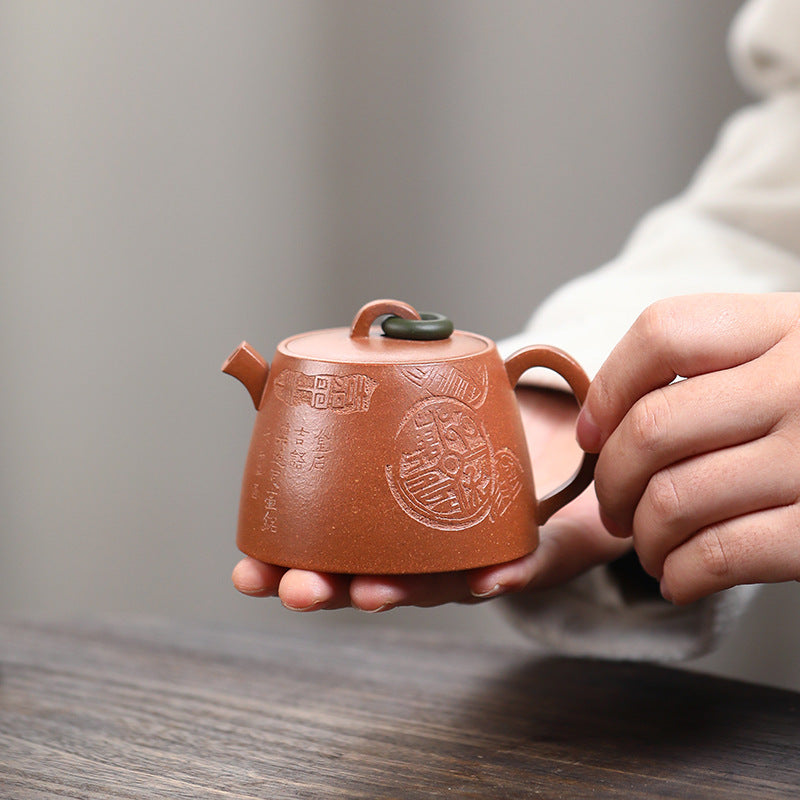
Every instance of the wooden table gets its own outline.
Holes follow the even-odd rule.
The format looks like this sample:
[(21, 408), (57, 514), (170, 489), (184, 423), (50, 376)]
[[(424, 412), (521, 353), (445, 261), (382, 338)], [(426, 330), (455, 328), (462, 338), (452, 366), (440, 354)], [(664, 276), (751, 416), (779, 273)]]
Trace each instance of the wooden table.
[(188, 627), (177, 623), (101, 621), (79, 623), (14, 622), (0, 623), (0, 796), (5, 800), (68, 798), (403, 798), (704, 798), (797, 798), (800, 794), (800, 695), (651, 665), (543, 658), (526, 647), (483, 647), (475, 642), (375, 628), (332, 629), (303, 638)]

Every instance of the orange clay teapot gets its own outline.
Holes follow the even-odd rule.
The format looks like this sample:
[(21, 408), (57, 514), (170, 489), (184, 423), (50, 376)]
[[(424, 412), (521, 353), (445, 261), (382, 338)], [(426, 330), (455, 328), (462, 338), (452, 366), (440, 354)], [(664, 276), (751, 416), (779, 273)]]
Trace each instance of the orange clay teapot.
[[(514, 388), (523, 371), (540, 365), (562, 374), (582, 404), (589, 382), (579, 365), (565, 353), (548, 345), (524, 348), (503, 362), (494, 343), (484, 336), (458, 331), (441, 315), (420, 314), (403, 302), (379, 299), (361, 308), (350, 328), (329, 329), (293, 336), (279, 343), (271, 366), (245, 341), (223, 364), (222, 370), (240, 380), (250, 392), (257, 414), (242, 484), (237, 541), (240, 551), (267, 563), (326, 572), (370, 574), (421, 573), (460, 570), (509, 561), (533, 551), (538, 543), (538, 526), (587, 487), (593, 477), (595, 456), (585, 455), (578, 471), (566, 484), (543, 498), (536, 498), (530, 461)], [(384, 335), (371, 325), (382, 315)]]

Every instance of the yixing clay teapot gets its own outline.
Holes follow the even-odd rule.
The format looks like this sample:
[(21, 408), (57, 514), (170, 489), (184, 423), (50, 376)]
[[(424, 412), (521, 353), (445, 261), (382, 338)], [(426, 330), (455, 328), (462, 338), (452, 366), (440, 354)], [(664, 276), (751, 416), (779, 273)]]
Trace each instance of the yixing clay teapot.
[[(503, 363), (494, 343), (484, 336), (453, 330), (451, 322), (438, 315), (419, 315), (409, 304), (378, 299), (359, 310), (351, 327), (325, 330), (293, 336), (279, 343), (271, 367), (244, 341), (221, 368), (244, 383), (258, 411), (245, 469), (241, 495), (237, 545), (242, 552), (267, 563), (326, 572), (370, 574), (424, 573), (465, 569), (509, 561), (533, 551), (538, 543), (538, 526), (587, 487), (593, 477), (595, 456), (586, 455), (574, 476), (564, 486), (537, 500), (530, 461), (514, 388), (523, 371), (540, 365), (562, 374), (582, 404), (590, 381), (569, 355), (547, 345), (523, 348)], [(371, 325), (384, 314), (384, 335)]]

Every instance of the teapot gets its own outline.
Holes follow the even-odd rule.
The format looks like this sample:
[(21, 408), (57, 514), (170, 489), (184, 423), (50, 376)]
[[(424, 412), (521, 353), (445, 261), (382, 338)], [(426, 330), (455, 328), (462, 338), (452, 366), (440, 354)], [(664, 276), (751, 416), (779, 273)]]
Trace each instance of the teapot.
[[(237, 545), (242, 552), (266, 563), (324, 572), (358, 574), (406, 574), (461, 570), (509, 561), (532, 552), (538, 544), (538, 527), (592, 482), (596, 456), (586, 453), (576, 473), (561, 487), (537, 499), (530, 459), (514, 389), (522, 373), (533, 367), (551, 368), (567, 380), (580, 405), (584, 401), (590, 380), (572, 357), (557, 348), (543, 345), (523, 348), (503, 362), (493, 341), (483, 335), (454, 330), (451, 322), (438, 314), (420, 314), (407, 303), (387, 299), (370, 302), (358, 311), (350, 328), (334, 328), (295, 335), (280, 342), (270, 365), (245, 341), (225, 361), (221, 370), (243, 382), (257, 411), (241, 488)], [(373, 324), (382, 317), (383, 333)]]

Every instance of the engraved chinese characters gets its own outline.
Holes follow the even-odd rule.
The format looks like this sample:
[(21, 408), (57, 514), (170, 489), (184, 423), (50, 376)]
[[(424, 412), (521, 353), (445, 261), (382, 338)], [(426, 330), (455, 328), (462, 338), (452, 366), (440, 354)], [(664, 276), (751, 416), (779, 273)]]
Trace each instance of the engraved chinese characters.
[(488, 388), (488, 377), (485, 365), (476, 368), (428, 364), (419, 364), (401, 370), (403, 377), (429, 394), (435, 396), (450, 397), (461, 401), (473, 408), (479, 408), (486, 399)]
[(397, 455), (394, 463), (386, 467), (387, 477), (394, 497), (409, 515), (427, 524), (456, 530), (467, 527), (483, 519), (488, 512), (494, 484), (491, 447), (487, 435), (465, 404), (449, 399), (432, 398), (417, 405), (404, 418), (396, 437)]
[[(281, 487), (286, 485), (286, 477), (295, 478), (299, 472), (321, 472), (328, 467), (332, 451), (330, 431), (326, 428), (309, 431), (302, 425), (282, 423), (276, 433), (265, 432), (262, 444), (264, 448), (257, 455), (254, 473), (250, 488), (250, 500), (254, 503), (260, 503), (263, 511), (259, 526), (262, 532), (276, 533), (281, 503)], [(270, 458), (265, 450), (271, 443)]]
[(337, 375), (310, 375), (293, 370), (283, 370), (275, 380), (275, 394), (288, 405), (295, 406), (306, 405), (319, 410), (331, 410), (340, 414), (364, 412), (369, 409), (370, 401), (377, 384), (366, 375), (359, 374)]
[(516, 457), (508, 449), (496, 454), (486, 431), (473, 410), (465, 404), (453, 398), (432, 398), (416, 404), (402, 421), (396, 437), (397, 451), (395, 462), (386, 468), (387, 479), (393, 495), (405, 512), (422, 523), (439, 529), (460, 530), (476, 524), (490, 514), (502, 515), (522, 487), (522, 469)]
[(537, 547), (538, 525), (591, 481), (591, 465), (562, 489), (537, 500), (514, 387), (522, 371), (538, 365), (557, 370), (583, 393), (588, 382), (574, 361), (552, 348), (527, 348), (504, 363), (491, 339), (459, 330), (436, 341), (380, 336), (372, 326), (380, 314), (392, 314), (418, 320), (416, 310), (397, 301), (383, 300), (364, 305), (349, 328), (333, 328), (295, 335), (279, 343), (270, 365), (244, 341), (222, 367), (244, 384), (257, 410), (242, 486), (237, 543), (241, 551), (268, 564), (350, 574), (402, 574), (466, 569), (518, 558)]

